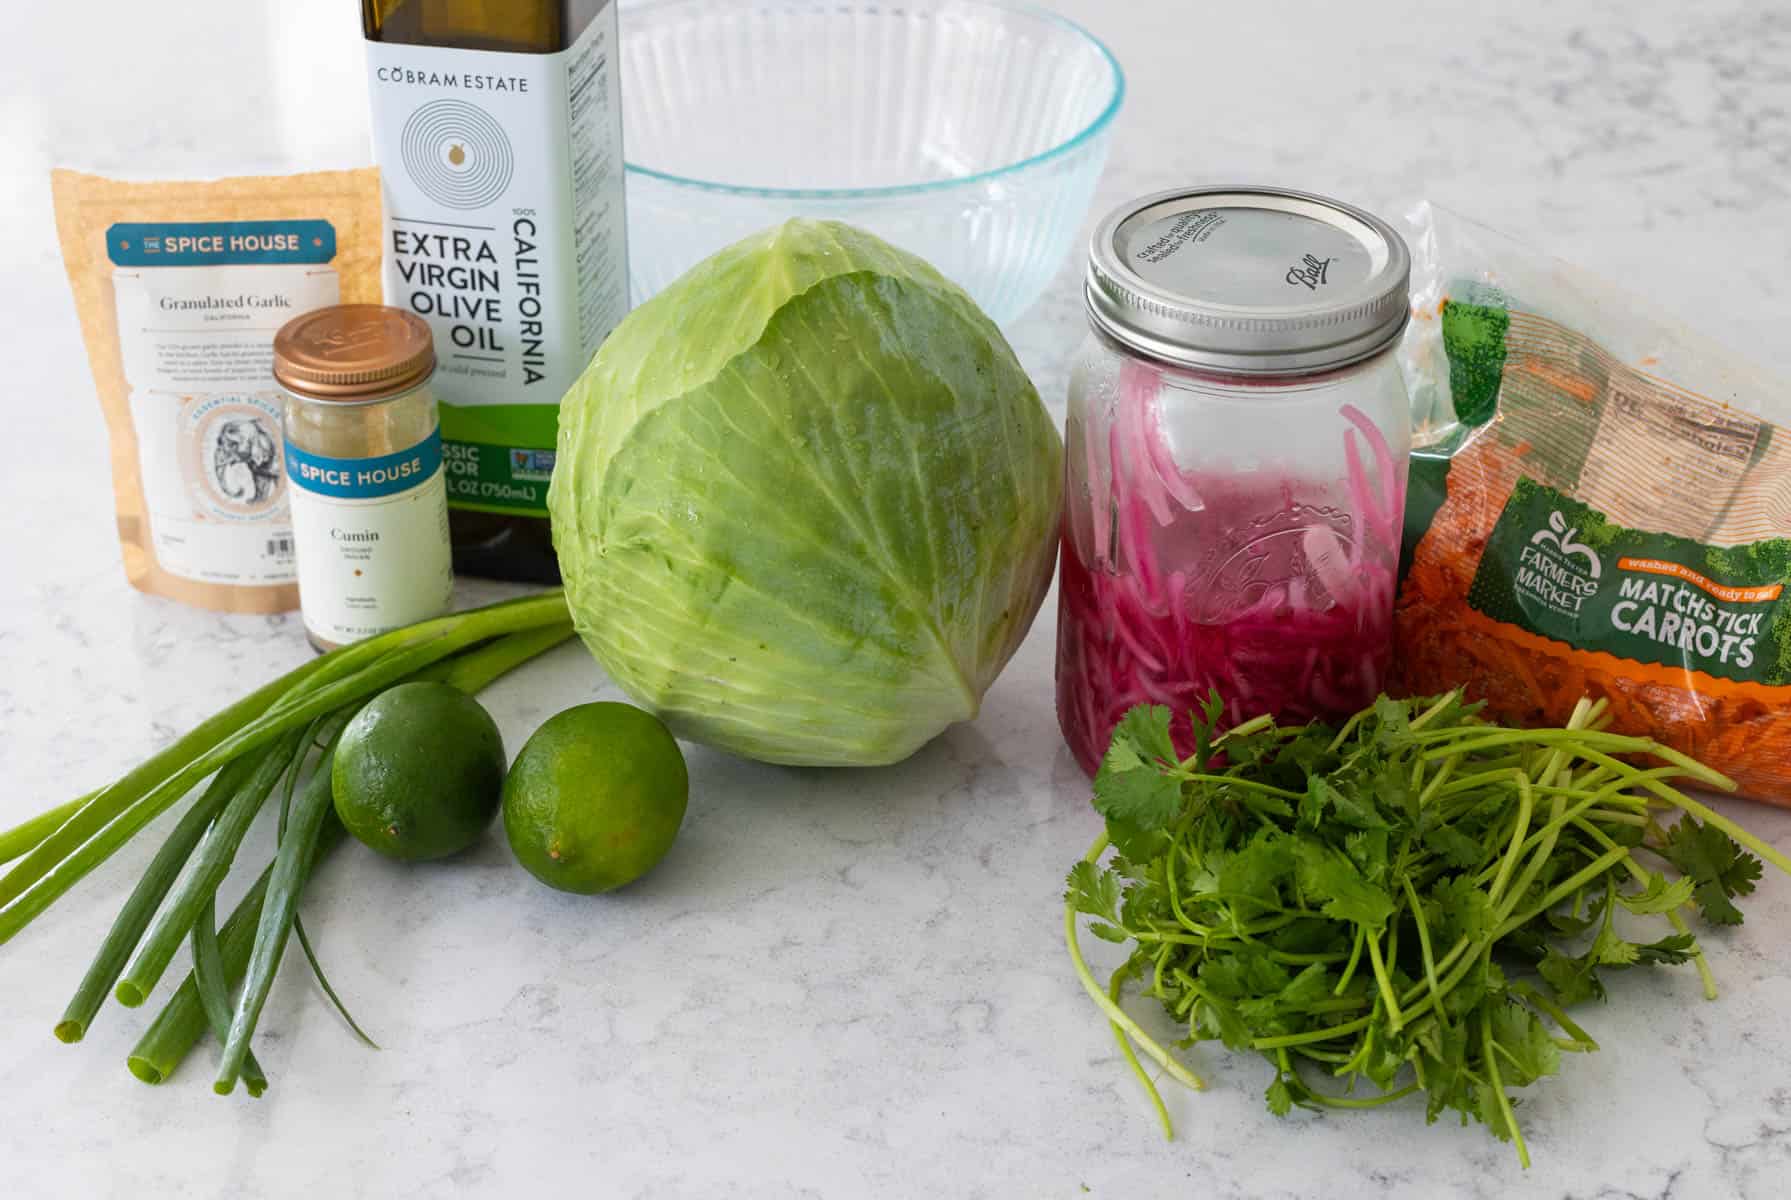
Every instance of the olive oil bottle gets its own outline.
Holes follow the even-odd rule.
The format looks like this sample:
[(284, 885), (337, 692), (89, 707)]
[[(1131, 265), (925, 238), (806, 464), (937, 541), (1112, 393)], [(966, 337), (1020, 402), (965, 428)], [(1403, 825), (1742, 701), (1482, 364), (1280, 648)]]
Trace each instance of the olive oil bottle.
[(381, 167), (386, 204), (385, 287), (387, 302), (419, 314), (433, 330), (455, 570), (469, 574), (545, 583), (558, 579), (544, 502), (553, 465), (559, 400), (628, 308), (616, 0), (362, 0), (376, 160)]

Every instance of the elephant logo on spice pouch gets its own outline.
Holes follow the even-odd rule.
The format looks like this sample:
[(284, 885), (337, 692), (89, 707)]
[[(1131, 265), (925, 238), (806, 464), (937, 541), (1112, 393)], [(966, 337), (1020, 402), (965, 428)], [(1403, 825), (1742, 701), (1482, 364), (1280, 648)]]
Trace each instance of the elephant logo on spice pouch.
[(1560, 510), (1553, 510), (1548, 520), (1549, 528), (1537, 531), (1531, 538), (1532, 544), (1552, 543), (1563, 558), (1579, 556), (1584, 558), (1588, 566), (1590, 578), (1597, 581), (1602, 575), (1602, 564), (1595, 550), (1577, 539), (1578, 527), (1568, 527)]
[(240, 504), (259, 505), (271, 496), (279, 480), (278, 451), (272, 436), (260, 421), (250, 416), (225, 421), (218, 427), (212, 455), (213, 468), (219, 491), (226, 497)]
[(267, 396), (215, 395), (183, 397), (178, 445), (180, 469), (198, 520), (257, 521), (285, 512), (284, 469), (278, 410)]

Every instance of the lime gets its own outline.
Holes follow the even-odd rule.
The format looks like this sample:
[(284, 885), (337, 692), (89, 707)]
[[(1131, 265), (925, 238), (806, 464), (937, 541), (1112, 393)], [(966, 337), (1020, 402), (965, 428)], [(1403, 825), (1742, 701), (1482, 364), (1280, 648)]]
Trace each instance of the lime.
[(348, 723), (335, 750), (332, 774), (334, 806), (345, 828), (359, 840), (382, 854), (401, 860), (435, 859), (456, 853), (476, 842), (500, 804), (506, 759), (499, 730), (488, 712), (472, 697), (442, 682), (415, 682), (398, 685), (376, 696)]
[(641, 877), (662, 859), (675, 840), (688, 803), (688, 777), (682, 753), (666, 727), (653, 715), (624, 703), (598, 702), (567, 709), (545, 722), (520, 750), (503, 790), (504, 827), (519, 862), (542, 882), (563, 891), (592, 894), (616, 889)]

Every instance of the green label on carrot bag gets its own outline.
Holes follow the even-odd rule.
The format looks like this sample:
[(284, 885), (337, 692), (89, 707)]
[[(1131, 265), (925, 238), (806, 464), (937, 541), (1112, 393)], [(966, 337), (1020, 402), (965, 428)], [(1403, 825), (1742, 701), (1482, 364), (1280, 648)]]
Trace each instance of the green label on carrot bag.
[(1631, 529), (1611, 522), (1602, 512), (1527, 477), (1518, 479), (1485, 548), (1467, 598), (1470, 606), (1487, 616), (1579, 649), (1609, 653), (1621, 659), (1698, 671), (1714, 677), (1776, 686), (1791, 683), (1791, 602), (1784, 593), (1791, 580), (1791, 539), (1774, 539), (1730, 547), (1714, 547), (1686, 538)]

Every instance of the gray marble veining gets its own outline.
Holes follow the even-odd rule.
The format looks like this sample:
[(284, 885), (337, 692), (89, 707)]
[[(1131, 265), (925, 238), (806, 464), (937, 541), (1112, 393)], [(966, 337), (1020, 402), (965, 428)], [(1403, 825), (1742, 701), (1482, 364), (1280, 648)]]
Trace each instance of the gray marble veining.
[[(1168, 1095), (1181, 1135), (1166, 1144), (1062, 956), (1057, 898), (1063, 872), (1098, 830), (1052, 717), (1050, 606), (979, 716), (896, 768), (854, 775), (762, 767), (692, 750), (693, 800), (683, 840), (641, 885), (597, 900), (548, 893), (514, 865), (498, 834), (452, 863), (402, 869), (348, 846), (319, 872), (306, 916), (335, 982), (385, 1049), (370, 1053), (352, 1041), (295, 958), (277, 985), (258, 1046), (274, 1085), (259, 1103), (209, 1093), (209, 1048), (159, 1091), (132, 1081), (122, 1059), (149, 1015), (108, 1006), (81, 1047), (61, 1047), (48, 1032), (152, 842), (135, 844), (0, 954), (0, 1193), (9, 1196), (504, 1196), (553, 1192), (610, 1197), (1475, 1197), (1776, 1199), (1791, 1194), (1791, 882), (1769, 877), (1741, 929), (1706, 939), (1724, 996), (1706, 1005), (1690, 972), (1632, 973), (1585, 1019), (1606, 1047), (1527, 1096), (1521, 1111), (1537, 1165), (1527, 1173), (1479, 1128), (1427, 1127), (1408, 1104), (1362, 1115), (1269, 1117), (1262, 1063), (1203, 1051), (1210, 1092)], [(1780, 0), (1534, 2), (1443, 6), (1411, 0), (1194, 5), (1176, 0), (1059, 0), (1115, 47), (1132, 87), (1097, 207), (1188, 179), (1292, 182), (1390, 211), (1427, 194), (1613, 277), (1743, 352), (1791, 373), (1791, 6)], [(0, 826), (111, 777), (219, 704), (307, 655), (296, 620), (215, 617), (135, 595), (117, 566), (103, 433), (55, 250), (43, 171), (51, 161), (156, 174), (362, 162), (367, 154), (359, 46), (348, 5), (187, 3), (149, 7), (31, 4), (0, 45), (0, 327), (10, 378), (0, 482)], [(614, 693), (582, 651), (568, 647), (488, 693), (510, 747), (564, 704)], [(1055, 412), (1082, 321), (1074, 263), (1012, 337)], [(1791, 849), (1791, 815), (1737, 803), (1725, 807)], [(469, 584), (467, 602), (502, 590)]]

